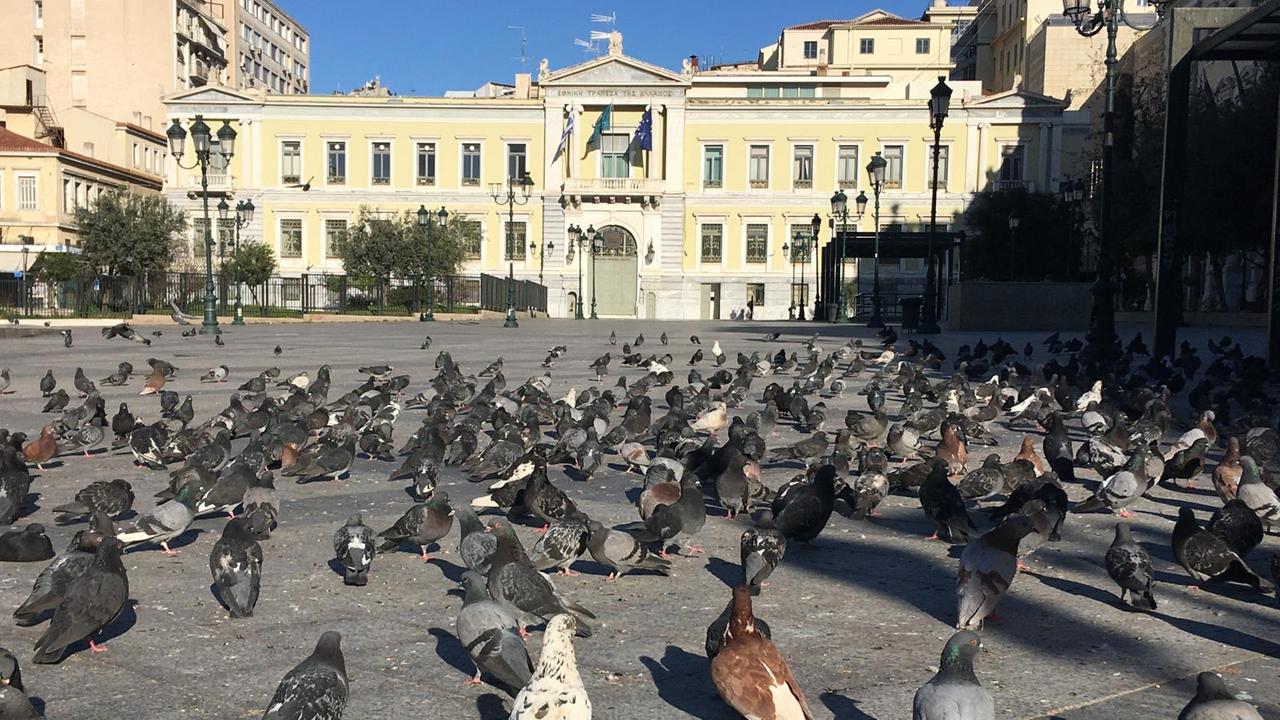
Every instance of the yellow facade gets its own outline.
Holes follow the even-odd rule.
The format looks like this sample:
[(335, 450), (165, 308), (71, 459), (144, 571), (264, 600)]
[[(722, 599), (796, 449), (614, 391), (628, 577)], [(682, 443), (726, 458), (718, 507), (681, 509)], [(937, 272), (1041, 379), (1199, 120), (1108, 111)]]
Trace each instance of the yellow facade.
[[(602, 316), (690, 318), (736, 314), (754, 296), (757, 318), (787, 317), (793, 292), (814, 302), (814, 258), (806, 258), (805, 274), (782, 249), (821, 217), (820, 245), (830, 238), (830, 198), (838, 187), (852, 199), (862, 190), (870, 194), (865, 167), (877, 150), (891, 158), (890, 180), (881, 196), (880, 225), (890, 229), (923, 229), (929, 221), (931, 134), (927, 106), (930, 89), (950, 64), (947, 26), (874, 14), (815, 30), (835, 44), (872, 33), (884, 56), (820, 68), (792, 66), (783, 50), (789, 28), (756, 67), (699, 68), (692, 58), (675, 71), (627, 57), (615, 32), (608, 55), (555, 71), (544, 62), (535, 81), (524, 75), (504, 97), (440, 98), (263, 95), (209, 87), (169, 98), (169, 116), (186, 122), (200, 112), (215, 129), (228, 118), (239, 134), (233, 164), (210, 184), (215, 194), (251, 199), (261, 209), (247, 235), (276, 249), (285, 274), (343, 271), (325, 244), (329, 221), (353, 221), (362, 206), (385, 212), (445, 207), (452, 215), (479, 222), (484, 240), (478, 257), (467, 261), (463, 273), (506, 273), (506, 208), (494, 202), (488, 184), (506, 182), (511, 147), (522, 147), (535, 192), (514, 214), (526, 233), (513, 272), (547, 284), (551, 314), (568, 315), (581, 290), (585, 302), (594, 284)], [(946, 155), (938, 199), (939, 223), (954, 228), (973, 193), (999, 186), (1057, 189), (1063, 133), (1089, 121), (1049, 98), (1017, 91), (984, 97), (978, 83), (959, 82), (941, 138)], [(919, 266), (895, 260), (883, 268), (884, 282), (907, 293), (923, 281)], [(600, 257), (569, 250), (568, 227), (604, 229)], [(194, 174), (171, 166), (167, 180), (173, 201), (193, 209)], [(928, 37), (932, 67), (921, 73), (917, 55), (887, 41)], [(419, 144), (434, 144), (434, 171), (431, 183), (419, 182)], [(346, 143), (342, 182), (332, 181), (330, 153), (334, 143)], [(651, 150), (642, 149), (635, 135), (647, 114), (651, 121)], [(873, 230), (872, 208), (847, 229)], [(612, 123), (595, 139), (592, 131), (607, 110)]]

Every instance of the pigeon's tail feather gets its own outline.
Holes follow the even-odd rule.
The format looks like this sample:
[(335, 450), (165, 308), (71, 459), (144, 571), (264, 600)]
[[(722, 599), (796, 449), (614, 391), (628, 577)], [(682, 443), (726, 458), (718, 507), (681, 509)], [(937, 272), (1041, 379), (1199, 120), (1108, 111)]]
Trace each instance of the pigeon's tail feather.
[(1275, 588), (1271, 583), (1251, 571), (1242, 561), (1236, 560), (1231, 565), (1227, 571), (1218, 577), (1223, 580), (1229, 582), (1233, 581), (1247, 584), (1263, 592), (1269, 592)]
[(1097, 496), (1093, 496), (1075, 504), (1070, 511), (1077, 514), (1082, 513), (1094, 512), (1103, 509), (1105, 506), (1102, 500)]
[(70, 502), (53, 508), (53, 512), (57, 513), (77, 515), (87, 514), (93, 511), (86, 505), (79, 502)]
[(1145, 610), (1156, 610), (1157, 606), (1153, 593), (1148, 590), (1141, 593), (1131, 592), (1129, 598), (1129, 602), (1132, 607)]
[(565, 599), (562, 604), (568, 609), (572, 611), (576, 614), (584, 616), (591, 619), (596, 619), (595, 615), (584, 607), (573, 601)]

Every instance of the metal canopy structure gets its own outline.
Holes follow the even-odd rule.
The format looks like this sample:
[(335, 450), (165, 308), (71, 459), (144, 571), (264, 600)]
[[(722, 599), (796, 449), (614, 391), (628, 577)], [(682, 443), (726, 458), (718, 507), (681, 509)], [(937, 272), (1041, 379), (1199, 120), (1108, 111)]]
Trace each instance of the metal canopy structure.
[[(814, 319), (830, 320), (826, 315), (826, 306), (836, 298), (836, 258), (853, 259), (871, 259), (875, 257), (876, 235), (874, 231), (835, 232), (835, 238), (825, 243), (821, 257), (821, 277), (819, 291), (823, 314)], [(925, 260), (928, 256), (929, 233), (925, 231), (882, 231), (880, 233), (880, 259), (920, 258)], [(941, 276), (943, 267), (952, 268), (952, 251), (959, 246), (964, 233), (937, 231), (933, 239), (934, 256), (940, 260), (936, 265)], [(939, 291), (939, 306), (945, 294)], [(942, 288), (943, 282), (936, 286)]]
[[(1182, 284), (1181, 273), (1185, 253), (1178, 236), (1185, 191), (1189, 95), (1192, 68), (1195, 63), (1211, 61), (1280, 61), (1280, 0), (1269, 1), (1192, 46), (1169, 72), (1165, 127), (1155, 305), (1154, 348), (1156, 355), (1173, 354), (1182, 305)], [(1277, 148), (1273, 175), (1269, 264), (1269, 287), (1267, 352), (1268, 364), (1273, 370), (1280, 369), (1280, 253), (1278, 249), (1280, 226), (1280, 123), (1277, 123)]]

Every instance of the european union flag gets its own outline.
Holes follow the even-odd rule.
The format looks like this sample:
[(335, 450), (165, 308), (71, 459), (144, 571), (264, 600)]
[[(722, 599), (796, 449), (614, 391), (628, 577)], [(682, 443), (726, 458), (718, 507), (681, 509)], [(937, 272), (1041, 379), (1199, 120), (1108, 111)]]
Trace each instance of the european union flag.
[(651, 109), (646, 109), (635, 131), (634, 138), (634, 142), (641, 150), (652, 151), (652, 118)]

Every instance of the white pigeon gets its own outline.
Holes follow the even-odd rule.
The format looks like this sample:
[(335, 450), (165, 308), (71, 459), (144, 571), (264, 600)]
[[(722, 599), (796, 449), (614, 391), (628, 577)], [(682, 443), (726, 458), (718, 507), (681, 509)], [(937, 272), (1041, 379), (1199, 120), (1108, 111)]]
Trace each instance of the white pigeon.
[(1083, 411), (1088, 407), (1090, 403), (1101, 403), (1102, 399), (1102, 381), (1100, 380), (1094, 382), (1090, 390), (1081, 394), (1077, 400), (1075, 409), (1078, 411)]
[(509, 720), (590, 720), (592, 716), (591, 704), (577, 668), (572, 638), (577, 623), (571, 614), (558, 614), (547, 623), (538, 664), (529, 682), (515, 698)]

